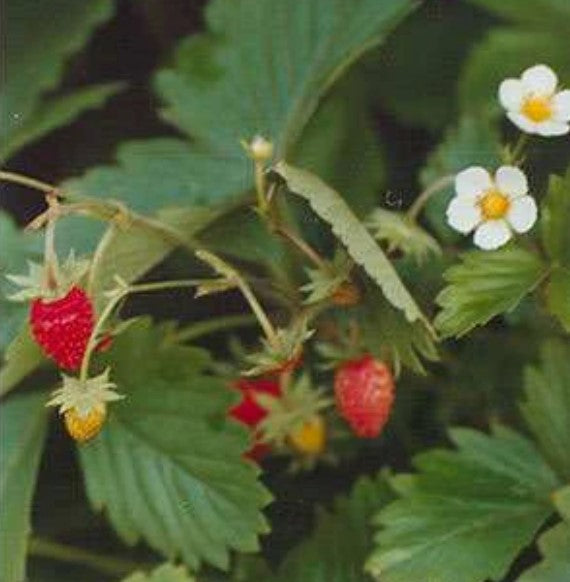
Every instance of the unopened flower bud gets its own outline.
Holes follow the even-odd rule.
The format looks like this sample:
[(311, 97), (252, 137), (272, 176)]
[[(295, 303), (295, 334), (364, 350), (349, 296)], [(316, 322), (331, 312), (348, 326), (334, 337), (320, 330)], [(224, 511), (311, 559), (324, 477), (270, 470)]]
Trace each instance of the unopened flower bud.
[(265, 162), (271, 159), (273, 155), (274, 149), (273, 143), (267, 140), (263, 137), (259, 135), (256, 135), (249, 144), (249, 151), (250, 155), (254, 161), (259, 162)]

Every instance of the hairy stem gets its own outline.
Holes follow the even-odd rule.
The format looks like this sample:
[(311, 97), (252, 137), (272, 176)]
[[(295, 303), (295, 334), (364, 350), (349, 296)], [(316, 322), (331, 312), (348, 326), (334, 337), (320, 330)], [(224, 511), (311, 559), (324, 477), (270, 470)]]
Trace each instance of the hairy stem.
[(406, 214), (408, 219), (413, 222), (417, 221), (419, 215), (426, 204), (433, 195), (448, 187), (454, 183), (455, 175), (447, 175), (435, 181), (422, 192), (420, 194), (408, 210)]
[(142, 564), (135, 562), (91, 552), (87, 550), (67, 545), (41, 538), (31, 538), (28, 545), (28, 551), (30, 555), (52, 559), (73, 564), (83, 565), (108, 575), (115, 576), (124, 576), (138, 569), (149, 569), (154, 566), (150, 564)]
[(56, 192), (59, 194), (56, 187), (39, 180), (16, 173), (12, 172), (0, 171), (0, 181), (3, 181), (21, 185), (40, 191), (46, 194), (50, 194)]
[(180, 329), (173, 333), (173, 339), (177, 342), (181, 343), (191, 341), (203, 336), (226, 330), (242, 327), (248, 327), (257, 322), (256, 317), (252, 314), (246, 313), (242, 314), (230, 315), (196, 322), (188, 325)]

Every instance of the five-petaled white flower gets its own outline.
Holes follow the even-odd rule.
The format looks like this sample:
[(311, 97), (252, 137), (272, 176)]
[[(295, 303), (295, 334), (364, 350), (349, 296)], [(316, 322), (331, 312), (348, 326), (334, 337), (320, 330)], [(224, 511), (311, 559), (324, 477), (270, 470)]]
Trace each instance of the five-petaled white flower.
[(498, 94), (500, 102), (505, 109), (510, 120), (520, 129), (524, 132), (544, 136), (553, 136), (564, 135), (570, 131), (570, 90), (557, 91), (558, 80), (556, 75), (547, 65), (539, 64), (525, 70), (519, 79), (510, 78), (503, 81), (500, 85)]
[(467, 234), (475, 230), (474, 243), (483, 250), (492, 250), (504, 245), (512, 236), (513, 231), (523, 233), (529, 230), (537, 219), (537, 207), (533, 198), (527, 194), (528, 190), (527, 178), (519, 168), (511, 166), (501, 166), (496, 172), (493, 178), (485, 168), (475, 166), (466, 169), (457, 174), (455, 178), (456, 195), (451, 201), (447, 209), (447, 219), (450, 226), (463, 234)]

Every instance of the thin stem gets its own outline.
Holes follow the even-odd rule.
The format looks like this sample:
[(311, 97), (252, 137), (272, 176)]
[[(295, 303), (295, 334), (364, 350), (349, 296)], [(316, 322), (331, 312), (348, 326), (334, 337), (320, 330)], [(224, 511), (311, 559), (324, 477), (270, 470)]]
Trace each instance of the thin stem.
[(181, 343), (191, 341), (203, 336), (230, 329), (249, 326), (256, 323), (258, 319), (252, 314), (246, 313), (242, 314), (230, 315), (196, 322), (180, 329), (173, 333), (173, 339), (177, 342)]
[(240, 277), (239, 277), (237, 281), (238, 286), (244, 297), (248, 303), (264, 332), (272, 347), (279, 349), (279, 341), (276, 330), (264, 310), (247, 283)]
[(524, 133), (521, 133), (512, 151), (508, 153), (507, 159), (508, 163), (516, 164), (524, 149), (528, 142), (529, 138), (528, 134)]
[(117, 227), (113, 224), (111, 224), (100, 239), (92, 258), (87, 285), (87, 291), (89, 295), (92, 295), (95, 282), (97, 278), (99, 267), (102, 263), (102, 260), (108, 248), (114, 239), (117, 233)]
[(47, 222), (44, 237), (44, 260), (46, 281), (48, 289), (57, 289), (59, 282), (59, 264), (57, 254), (55, 248), (55, 230), (57, 219), (58, 204), (56, 198), (51, 194), (46, 197), (49, 205)]
[(113, 576), (123, 576), (131, 573), (136, 570), (148, 570), (155, 566), (148, 564), (143, 564), (118, 558), (103, 555), (79, 548), (40, 538), (30, 538), (28, 546), (28, 552), (32, 555), (57, 560), (68, 563), (83, 565), (103, 573)]
[(256, 191), (257, 197), (257, 203), (259, 211), (264, 215), (266, 214), (268, 206), (265, 189), (266, 191), (265, 173), (264, 166), (263, 162), (256, 160), (254, 164), (255, 184)]
[(139, 284), (125, 287), (117, 291), (108, 302), (96, 323), (88, 341), (81, 365), (80, 372), (80, 380), (84, 382), (87, 378), (91, 358), (97, 344), (98, 337), (104, 325), (120, 302), (129, 294), (165, 290), (179, 288), (193, 287), (198, 285), (203, 281), (199, 280), (180, 280), (178, 281), (165, 281)]
[(17, 173), (11, 172), (0, 171), (0, 181), (10, 182), (35, 189), (48, 194), (52, 193), (58, 189), (54, 186), (39, 180), (22, 175)]
[(422, 192), (420, 194), (408, 210), (406, 214), (409, 220), (415, 222), (425, 205), (432, 196), (438, 192), (448, 187), (454, 183), (455, 175), (447, 175), (435, 181)]
[(278, 224), (273, 226), (273, 230), (282, 237), (289, 242), (299, 251), (309, 259), (318, 268), (325, 271), (330, 271), (330, 268), (326, 261), (305, 241), (283, 226)]

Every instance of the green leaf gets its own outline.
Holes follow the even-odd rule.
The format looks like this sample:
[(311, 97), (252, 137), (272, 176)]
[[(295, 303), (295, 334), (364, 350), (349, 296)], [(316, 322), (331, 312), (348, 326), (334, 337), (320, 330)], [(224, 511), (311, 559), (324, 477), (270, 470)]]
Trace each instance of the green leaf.
[(517, 582), (563, 582), (570, 579), (570, 524), (566, 521), (553, 527), (540, 536), (538, 544), (543, 560), (538, 564), (525, 572), (519, 577)]
[(473, 4), (483, 8), (503, 18), (528, 25), (533, 25), (539, 27), (544, 27), (559, 26), (565, 22), (570, 16), (570, 7), (565, 0), (534, 0), (532, 3), (520, 2), (520, 0), (503, 0), (499, 3), (494, 0), (467, 0)]
[(46, 433), (48, 412), (45, 406), (46, 398), (44, 393), (30, 393), (11, 398), (2, 403), (0, 410), (0, 518), (3, 533), (0, 537), (0, 579), (4, 582), (22, 582), (25, 578), (25, 566), (28, 537), (30, 533), (32, 504), (40, 458), (43, 448)]
[(193, 142), (180, 139), (157, 139), (126, 144), (118, 152), (118, 166), (97, 168), (81, 178), (64, 183), (63, 188), (83, 194), (118, 198), (143, 213), (164, 204), (210, 202), (242, 194), (253, 186), (253, 170), (239, 142), (260, 133), (277, 144), (279, 152), (296, 141), (322, 97), (347, 68), (367, 50), (379, 43), (413, 7), (413, 0), (387, 0), (380, 5), (374, 0), (327, 0), (324, 12), (321, 0), (295, 0), (279, 4), (272, 0), (216, 0), (208, 5), (207, 18), (210, 32), (202, 37), (192, 37), (182, 43), (173, 68), (158, 73), (156, 87), (165, 102), (165, 116), (191, 137)]
[(541, 206), (541, 232), (543, 244), (550, 258), (556, 263), (570, 269), (570, 230), (568, 226), (568, 217), (570, 213), (570, 167), (563, 178), (556, 176), (551, 176), (549, 184), (548, 192)]
[(547, 308), (551, 314), (557, 317), (566, 332), (570, 333), (570, 269), (560, 267), (553, 270), (548, 282), (546, 290), (546, 294)]
[(18, 334), (8, 346), (5, 352), (3, 364), (0, 370), (0, 396), (4, 395), (11, 390), (17, 385), (37, 367), (44, 359), (41, 349), (31, 336), (28, 324), (26, 322)]
[(66, 60), (83, 46), (95, 28), (113, 15), (113, 2), (109, 0), (93, 0), (89, 2), (77, 2), (73, 0), (40, 0), (33, 2), (21, 2), (17, 0), (9, 0), (4, 6), (5, 39), (3, 48), (4, 78), (3, 88), (0, 94), (0, 137), (2, 141), (27, 126), (30, 117), (36, 113), (42, 94), (46, 91), (56, 87), (62, 74)]
[[(420, 8), (402, 23), (381, 49), (366, 58), (367, 77), (373, 106), (377, 106), (379, 100), (383, 107), (407, 125), (416, 125), (432, 130), (439, 130), (452, 121), (457, 113), (457, 102), (449, 97), (456, 93), (458, 80), (465, 59), (470, 49), (479, 38), (490, 20), (489, 16), (461, 3), (448, 3), (444, 6), (435, 2), (424, 2)], [(418, 100), (418, 93), (409, 89), (411, 78), (416, 87), (421, 87), (421, 105)], [(427, 46), (430, 50), (417, 50)]]
[(540, 447), (545, 458), (564, 480), (570, 480), (570, 449), (568, 445), (570, 441), (570, 348), (561, 342), (549, 341), (543, 345), (541, 352), (541, 367), (530, 366), (525, 369), (525, 400), (521, 405), (522, 412)]
[(474, 50), (465, 63), (464, 70), (460, 80), (459, 98), (462, 109), (477, 114), (493, 114), (501, 111), (497, 95), (499, 85), (507, 77), (518, 77), (527, 68), (538, 62), (546, 63), (555, 70), (563, 83), (570, 79), (570, 62), (567, 56), (568, 49), (565, 35), (553, 35), (550, 29), (539, 32), (506, 28), (499, 28), (493, 30)]
[(371, 536), (370, 517), (394, 496), (383, 478), (379, 477), (374, 479), (363, 477), (355, 485), (348, 498), (337, 499), (333, 512), (322, 510), (318, 512), (317, 523), (311, 536), (294, 549), (285, 559), (279, 568), (276, 579), (280, 582), (364, 582), (370, 578), (364, 573), (364, 563), (371, 546)]
[(0, 161), (5, 160), (24, 146), (35, 141), (54, 130), (72, 122), (85, 111), (100, 107), (112, 96), (118, 93), (125, 86), (120, 83), (109, 83), (80, 89), (70, 94), (50, 100), (38, 106), (36, 110), (3, 141), (0, 150)]
[(0, 350), (4, 350), (13, 339), (25, 321), (28, 308), (27, 304), (9, 301), (5, 298), (16, 290), (15, 286), (7, 280), (6, 275), (11, 274), (22, 274), (27, 268), (26, 261), (37, 259), (41, 256), (42, 246), (40, 237), (20, 230), (8, 214), (0, 211), (0, 314), (2, 322), (0, 329)]
[(367, 290), (365, 300), (362, 305), (358, 307), (357, 315), (366, 348), (378, 357), (390, 361), (397, 375), (403, 365), (418, 373), (425, 373), (422, 358), (431, 361), (438, 360), (438, 352), (430, 332), (422, 322), (409, 323), (401, 312), (393, 307), (382, 295), (379, 290), (370, 286)]
[[(466, 168), (473, 165), (480, 165), (492, 170), (498, 165), (500, 158), (500, 143), (498, 133), (488, 121), (472, 116), (462, 116), (457, 125), (448, 131), (441, 142), (429, 157), (420, 177), (422, 185), (425, 189), (444, 176), (453, 175)], [(446, 219), (446, 209), (454, 193), (453, 185), (442, 191), (437, 193), (429, 200), (425, 210), (426, 219), (438, 236), (447, 242), (455, 242), (462, 237), (448, 225)]]
[(257, 535), (268, 530), (260, 510), (269, 500), (269, 494), (256, 480), (258, 469), (240, 457), (249, 444), (247, 430), (224, 419), (235, 397), (222, 381), (206, 373), (211, 362), (206, 351), (169, 343), (162, 328), (152, 328), (148, 319), (140, 319), (115, 340), (108, 362), (118, 391), (127, 397), (110, 407), (110, 417), (103, 430), (96, 439), (80, 449), (88, 496), (96, 510), (106, 508), (111, 522), (121, 537), (132, 545), (142, 538), (152, 547), (170, 558), (180, 555), (192, 570), (205, 560), (221, 568), (227, 568), (229, 549), (248, 552), (258, 548)]
[(195, 578), (189, 575), (185, 568), (182, 566), (177, 566), (167, 563), (158, 567), (149, 574), (137, 572), (123, 579), (123, 582), (195, 582)]
[(334, 234), (343, 242), (352, 258), (358, 263), (379, 286), (390, 303), (405, 313), (407, 319), (412, 322), (416, 320), (427, 321), (401, 281), (396, 271), (383, 252), (340, 195), (313, 174), (289, 165), (280, 161), (274, 168), (287, 183), (289, 190), (307, 200), (317, 215), (331, 226)]
[(496, 251), (473, 251), (463, 254), (461, 264), (453, 266), (445, 272), (444, 277), (449, 284), (437, 297), (436, 301), (442, 308), (434, 322), (437, 329), (446, 337), (464, 335), (475, 327), (486, 324), (492, 317), (513, 310), (525, 295), (533, 290), (540, 282), (546, 272), (546, 268), (537, 256), (512, 244)]
[(413, 462), (419, 473), (396, 478), (393, 483), (403, 496), (379, 513), (377, 521), (385, 527), (376, 536), (377, 546), (367, 564), (368, 571), (383, 582), (408, 582), (412, 580), (431, 580), (439, 582), (480, 582), (487, 579), (502, 579), (518, 552), (531, 542), (537, 530), (553, 511), (549, 496), (557, 487), (556, 477), (530, 442), (510, 429), (496, 426), (491, 437), (469, 429), (454, 429), (449, 435), (459, 450), (434, 450), (418, 455)]
[(387, 245), (389, 253), (397, 250), (401, 251), (404, 255), (412, 257), (418, 263), (423, 263), (431, 254), (441, 255), (441, 249), (437, 241), (414, 221), (408, 219), (405, 213), (389, 211), (378, 207), (369, 217), (366, 224), (376, 240)]
[[(410, 11), (415, 4), (409, 0), (389, 0), (379, 3), (375, 0), (300, 0), (281, 3), (270, 0), (244, 0), (238, 3), (228, 0), (218, 0), (209, 4), (206, 15), (211, 36), (198, 40), (191, 38), (181, 45), (174, 68), (158, 73), (157, 89), (168, 104), (163, 113), (165, 118), (196, 139), (204, 146), (220, 154), (243, 157), (239, 141), (259, 133), (275, 143), (277, 157), (283, 157), (297, 140), (320, 99), (339, 77), (365, 52), (382, 41), (385, 37)], [(204, 58), (211, 67), (204, 69)]]
[(558, 511), (563, 518), (566, 522), (570, 523), (570, 484), (556, 491), (553, 496), (554, 503)]

